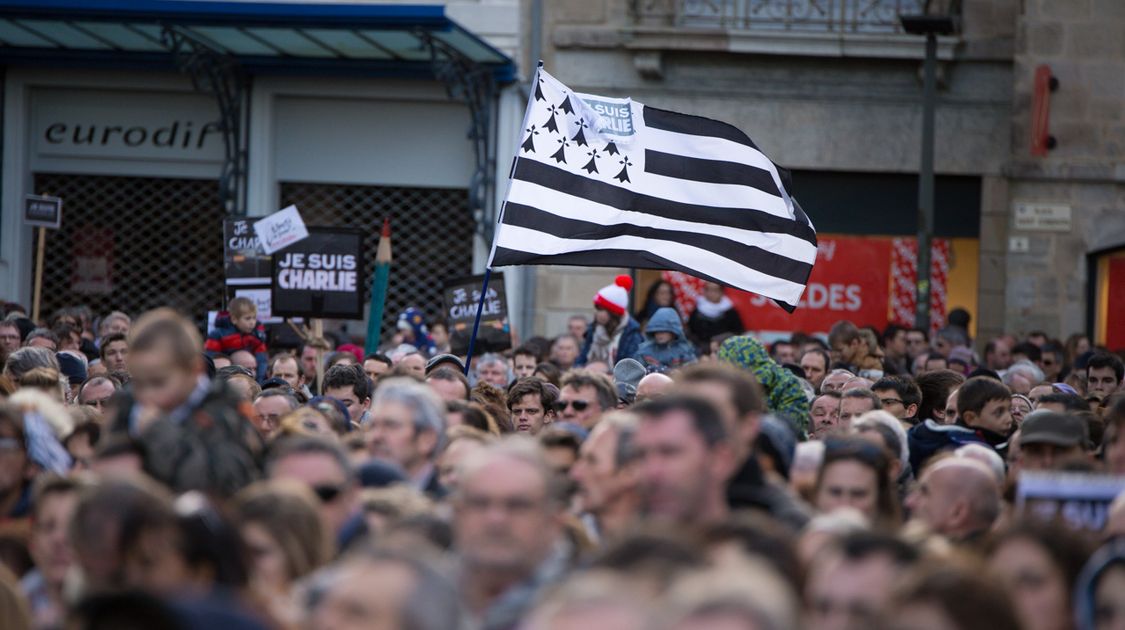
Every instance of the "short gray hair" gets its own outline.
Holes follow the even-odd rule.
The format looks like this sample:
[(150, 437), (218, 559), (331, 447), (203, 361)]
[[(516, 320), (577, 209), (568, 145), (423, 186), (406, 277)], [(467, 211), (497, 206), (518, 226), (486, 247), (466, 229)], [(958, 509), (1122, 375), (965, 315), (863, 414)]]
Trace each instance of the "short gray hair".
[(616, 434), (617, 440), (614, 455), (615, 468), (621, 468), (636, 459), (636, 451), (634, 447), (633, 440), (640, 419), (633, 413), (626, 411), (613, 411), (604, 415), (599, 421), (598, 426), (605, 426), (605, 430), (611, 430)]
[(1018, 374), (1023, 376), (1028, 379), (1033, 387), (1043, 383), (1045, 379), (1045, 376), (1041, 369), (1033, 363), (1027, 360), (1020, 360), (1011, 365), (1001, 379), (1005, 386), (1011, 387), (1012, 377)]
[(4, 367), (4, 373), (10, 376), (14, 381), (18, 381), (22, 375), (36, 368), (50, 368), (59, 372), (59, 365), (54, 353), (43, 347), (29, 347), (19, 348), (9, 355)]
[(439, 452), (444, 444), (445, 423), (444, 403), (431, 388), (410, 378), (398, 377), (381, 381), (373, 399), (372, 408), (384, 402), (393, 402), (405, 405), (411, 409), (415, 433), (431, 431), (438, 437), (434, 452)]

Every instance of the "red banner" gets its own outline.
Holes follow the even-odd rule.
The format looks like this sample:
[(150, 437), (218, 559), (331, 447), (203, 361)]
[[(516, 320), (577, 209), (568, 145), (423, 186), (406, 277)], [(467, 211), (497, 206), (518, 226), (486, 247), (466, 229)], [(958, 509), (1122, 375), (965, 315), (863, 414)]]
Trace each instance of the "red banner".
[[(913, 326), (916, 249), (915, 239), (884, 237), (864, 237), (820, 235), (817, 260), (805, 292), (794, 313), (788, 314), (771, 300), (754, 294), (728, 289), (727, 294), (735, 304), (748, 330), (759, 331), (826, 333), (835, 322), (846, 318), (860, 326), (870, 325), (882, 330), (890, 321)], [(931, 281), (931, 310), (935, 328), (944, 324), (946, 281), (949, 265), (949, 241), (935, 238), (932, 250)], [(691, 312), (703, 284), (698, 279), (675, 272), (664, 272), (663, 277), (673, 285), (678, 305), (685, 316)]]

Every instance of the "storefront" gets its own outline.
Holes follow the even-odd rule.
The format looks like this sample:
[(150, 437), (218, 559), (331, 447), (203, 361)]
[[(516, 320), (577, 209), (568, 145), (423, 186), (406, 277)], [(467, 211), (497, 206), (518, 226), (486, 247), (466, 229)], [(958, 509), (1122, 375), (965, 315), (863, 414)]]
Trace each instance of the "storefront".
[(25, 194), (52, 194), (64, 200), (62, 229), (49, 233), (45, 253), (43, 312), (65, 304), (86, 303), (99, 313), (114, 307), (135, 313), (159, 305), (173, 305), (199, 317), (223, 300), (222, 219), (231, 215), (261, 216), (296, 203), (308, 224), (346, 226), (363, 229), (372, 252), (383, 217), (393, 217), (396, 262), (388, 318), (407, 305), (439, 304), (442, 280), (467, 274), (479, 260), (497, 201), (496, 181), (505, 177), (507, 133), (522, 108), (510, 59), (444, 16), (443, 7), (146, 1), (129, 3), (48, 1), (0, 3), (0, 58), (5, 62), (0, 294), (28, 303), (35, 250), (30, 230), (22, 225), (19, 209)]

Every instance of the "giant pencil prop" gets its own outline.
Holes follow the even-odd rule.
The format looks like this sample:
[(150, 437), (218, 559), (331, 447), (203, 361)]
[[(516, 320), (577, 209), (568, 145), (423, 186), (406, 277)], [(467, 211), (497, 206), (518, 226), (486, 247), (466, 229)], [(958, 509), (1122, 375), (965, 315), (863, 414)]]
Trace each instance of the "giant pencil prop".
[(382, 323), (389, 281), (389, 274), (392, 261), (391, 242), (391, 234), (389, 218), (385, 218), (377, 249), (375, 267), (372, 282), (372, 287), (365, 350), (366, 355), (375, 353), (380, 343)]

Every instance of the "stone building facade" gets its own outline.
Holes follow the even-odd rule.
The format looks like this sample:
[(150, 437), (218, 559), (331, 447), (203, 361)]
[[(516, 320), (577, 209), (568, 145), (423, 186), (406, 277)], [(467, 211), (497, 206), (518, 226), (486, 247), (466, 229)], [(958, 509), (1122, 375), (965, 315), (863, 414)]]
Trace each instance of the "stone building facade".
[[(939, 89), (936, 113), (936, 170), (938, 177), (938, 230), (979, 239), (979, 280), (971, 309), (979, 339), (1003, 330), (1022, 332), (1039, 328), (1057, 336), (1087, 330), (1091, 306), (1087, 298), (1087, 255), (1125, 243), (1125, 4), (1115, 0), (963, 0), (961, 34), (939, 40)], [(922, 38), (902, 32), (895, 15), (923, 3), (910, 0), (828, 0), (816, 4), (794, 0), (572, 0), (543, 3), (542, 57), (549, 71), (576, 91), (632, 97), (647, 104), (724, 120), (744, 130), (778, 163), (793, 170), (799, 199), (805, 190), (827, 203), (805, 208), (821, 231), (874, 235), (914, 233), (915, 200), (870, 209), (833, 201), (833, 182), (889, 187), (917, 174), (920, 154)], [(538, 271), (536, 329), (559, 333), (568, 311), (588, 311), (591, 291), (608, 282), (615, 270), (569, 272), (556, 268)], [(1049, 64), (1061, 87), (1051, 95), (1050, 131), (1058, 143), (1046, 158), (1029, 155), (1033, 74), (1039, 64)], [(1045, 204), (1069, 206), (1071, 222), (1052, 231), (1017, 231), (1015, 205)], [(523, 0), (524, 38), (534, 38), (533, 0)], [(959, 185), (970, 193), (942, 197)], [(884, 229), (887, 223), (899, 223), (898, 233)]]

